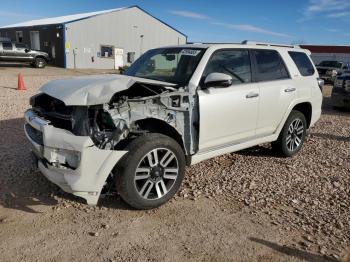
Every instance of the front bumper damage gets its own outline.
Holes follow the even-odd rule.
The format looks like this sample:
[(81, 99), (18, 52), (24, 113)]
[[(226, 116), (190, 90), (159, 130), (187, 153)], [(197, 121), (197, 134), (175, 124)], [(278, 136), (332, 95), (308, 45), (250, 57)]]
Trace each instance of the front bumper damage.
[(25, 112), (25, 121), (24, 130), (27, 137), (32, 145), (32, 151), (38, 160), (38, 165), (39, 169), (45, 177), (65, 191), (85, 199), (89, 205), (96, 205), (100, 196), (103, 187), (109, 175), (116, 164), (128, 151), (105, 150), (97, 148), (89, 136), (77, 136), (66, 130), (54, 127), (47, 121), (39, 117), (32, 109)]

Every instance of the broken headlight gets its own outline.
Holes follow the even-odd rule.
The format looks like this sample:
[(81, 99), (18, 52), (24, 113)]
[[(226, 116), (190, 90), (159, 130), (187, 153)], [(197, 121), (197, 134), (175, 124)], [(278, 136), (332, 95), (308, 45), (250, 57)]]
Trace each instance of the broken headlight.
[(63, 168), (68, 168), (75, 169), (79, 166), (81, 158), (81, 153), (77, 151), (62, 149), (55, 149), (57, 148), (50, 150), (49, 155), (44, 156), (47, 158), (47, 159), (53, 166)]

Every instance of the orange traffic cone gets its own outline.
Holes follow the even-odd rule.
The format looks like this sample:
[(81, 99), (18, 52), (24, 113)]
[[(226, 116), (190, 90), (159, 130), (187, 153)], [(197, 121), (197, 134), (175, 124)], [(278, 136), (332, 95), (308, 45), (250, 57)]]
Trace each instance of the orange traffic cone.
[(26, 90), (25, 84), (24, 83), (23, 78), (20, 72), (18, 75), (18, 85), (17, 90), (23, 91)]

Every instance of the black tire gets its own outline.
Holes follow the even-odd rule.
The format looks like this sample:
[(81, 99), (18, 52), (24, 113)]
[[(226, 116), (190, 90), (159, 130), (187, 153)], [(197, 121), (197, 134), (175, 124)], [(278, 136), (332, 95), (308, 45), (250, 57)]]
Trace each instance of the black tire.
[[(115, 169), (116, 177), (116, 187), (122, 199), (132, 207), (138, 209), (150, 209), (158, 207), (166, 202), (176, 194), (180, 187), (184, 176), (185, 166), (186, 165), (184, 152), (178, 143), (170, 137), (160, 134), (154, 133), (142, 135), (130, 142), (126, 149), (129, 151), (117, 165)], [(156, 152), (164, 150), (164, 152), (172, 152), (175, 157), (170, 161), (176, 161), (178, 169), (176, 179), (168, 180), (165, 177), (165, 166), (158, 178), (151, 177), (136, 181), (137, 176), (136, 171), (144, 162), (146, 157), (153, 149)], [(146, 199), (141, 191), (142, 184), (140, 186), (136, 183), (141, 183), (145, 180), (145, 184), (155, 182), (151, 184), (152, 190), (147, 194), (147, 198), (153, 196), (158, 197), (155, 199)], [(161, 186), (159, 186), (160, 181), (155, 179), (161, 179), (166, 186), (167, 187), (171, 185), (163, 196), (159, 197), (158, 191)], [(163, 157), (159, 157), (159, 167), (165, 157), (163, 154)], [(150, 174), (154, 174), (156, 166), (154, 168), (150, 168)], [(158, 184), (158, 188), (155, 187)]]
[[(290, 157), (294, 155), (300, 151), (305, 140), (307, 127), (307, 123), (304, 114), (296, 110), (292, 110), (289, 116), (282, 129), (277, 141), (272, 143), (272, 147), (276, 153), (284, 157)], [(291, 135), (289, 129), (293, 123), (297, 123), (296, 120), (299, 120), (303, 127), (303, 131), (298, 135), (298, 139), (301, 139), (298, 145), (295, 144), (299, 141), (295, 138), (297, 132), (295, 129)], [(289, 138), (289, 134), (291, 140), (288, 144)], [(293, 143), (293, 145), (290, 144)]]
[(45, 68), (45, 67), (47, 63), (45, 59), (41, 57), (39, 57), (35, 59), (34, 66), (37, 68)]

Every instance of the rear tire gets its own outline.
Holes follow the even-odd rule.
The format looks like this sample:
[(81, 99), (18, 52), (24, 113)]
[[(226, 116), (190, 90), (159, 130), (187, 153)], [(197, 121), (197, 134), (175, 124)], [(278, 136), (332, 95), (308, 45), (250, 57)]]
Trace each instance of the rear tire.
[(137, 209), (150, 209), (158, 207), (166, 202), (176, 194), (180, 187), (184, 176), (185, 166), (185, 159), (184, 152), (178, 143), (171, 138), (161, 134), (154, 133), (143, 135), (130, 142), (126, 149), (129, 151), (117, 165), (115, 170), (116, 174), (116, 187), (122, 199), (131, 206)]
[(307, 124), (305, 116), (301, 112), (293, 109), (289, 116), (282, 129), (277, 141), (272, 143), (272, 147), (276, 153), (282, 156), (286, 157), (290, 157), (294, 155), (299, 152), (304, 142), (306, 135)]
[(44, 58), (38, 57), (40, 58), (36, 58), (34, 64), (35, 67), (38, 68), (45, 68), (46, 64), (47, 64), (46, 60)]

